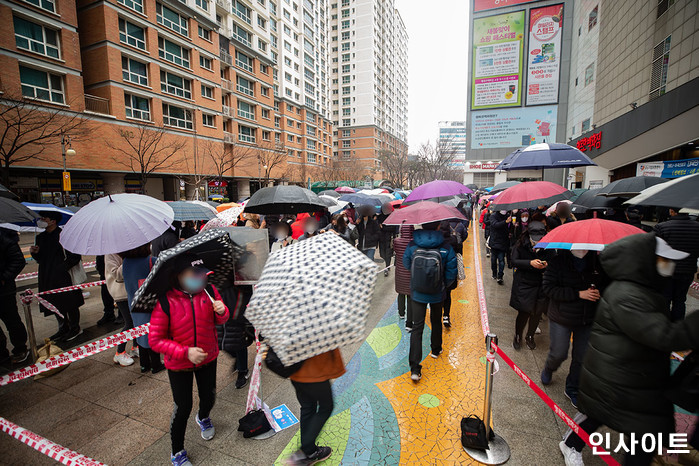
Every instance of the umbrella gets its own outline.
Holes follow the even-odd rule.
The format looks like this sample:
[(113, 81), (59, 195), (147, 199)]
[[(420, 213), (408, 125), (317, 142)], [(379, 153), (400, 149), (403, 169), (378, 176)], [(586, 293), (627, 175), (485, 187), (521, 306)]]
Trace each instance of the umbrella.
[(395, 211), (388, 216), (384, 222), (385, 225), (415, 225), (435, 222), (444, 220), (455, 219), (466, 220), (462, 213), (455, 208), (430, 201), (423, 201), (410, 206), (404, 207)]
[(143, 312), (150, 313), (156, 304), (158, 297), (164, 294), (169, 289), (171, 282), (172, 267), (176, 257), (184, 253), (196, 254), (197, 258), (202, 260), (202, 266), (214, 272), (209, 276), (209, 282), (215, 286), (220, 287), (233, 278), (235, 263), (244, 250), (232, 241), (226, 230), (216, 229), (198, 234), (180, 243), (174, 247), (161, 252), (149, 274), (134, 296), (132, 307), (132, 312)]
[(345, 194), (339, 198), (340, 200), (357, 205), (368, 205), (377, 207), (382, 205), (385, 201), (384, 199), (378, 196), (368, 196), (361, 193), (354, 193), (352, 194)]
[(34, 221), (36, 219), (40, 217), (37, 214), (26, 206), (18, 202), (8, 198), (0, 197), (0, 222), (5, 223), (14, 223)]
[(166, 203), (174, 210), (174, 221), (191, 221), (210, 220), (216, 216), (216, 213), (211, 210), (209, 206), (205, 207), (203, 205), (185, 201), (175, 201)]
[(588, 189), (578, 188), (574, 188), (576, 189), (572, 189), (573, 195), (574, 196), (569, 199), (574, 202), (584, 193), (588, 191)]
[(638, 195), (626, 201), (626, 204), (639, 205), (648, 205), (679, 208), (680, 207), (695, 209), (699, 209), (699, 173), (678, 178), (671, 181), (653, 186), (646, 189)]
[(490, 190), (490, 194), (494, 194), (506, 190), (506, 189), (521, 183), (520, 181), (509, 181), (501, 183), (500, 183), (496, 185)]
[(316, 355), (363, 340), (369, 310), (376, 283), (378, 266), (346, 241), (332, 233), (325, 233), (303, 241), (297, 242), (272, 254), (267, 261), (246, 311), (245, 316), (260, 332), (284, 365), (288, 366)]
[(498, 197), (493, 200), (493, 206), (495, 210), (509, 210), (525, 208), (533, 208), (542, 205), (549, 205), (558, 201), (567, 199), (572, 196), (572, 192), (557, 184), (545, 181), (532, 181), (530, 182), (524, 182), (511, 187), (500, 193)]
[(342, 201), (338, 199), (331, 196), (324, 195), (320, 195), (319, 198), (325, 203), (326, 203), (330, 212), (334, 213), (344, 209), (347, 206), (348, 202)]
[(577, 148), (565, 144), (555, 143), (541, 143), (531, 145), (522, 149), (518, 149), (506, 157), (498, 166), (495, 170), (516, 170), (560, 168), (569, 168), (582, 166), (597, 165)]
[(326, 206), (318, 196), (310, 190), (294, 185), (281, 185), (263, 188), (254, 193), (245, 205), (245, 212), (250, 213), (275, 215), (322, 211)]
[(441, 204), (453, 207), (457, 207), (464, 202), (468, 201), (467, 200), (459, 197), (453, 197), (453, 198), (442, 201), (439, 203)]
[(225, 204), (220, 204), (216, 206), (216, 209), (219, 213), (231, 208), (236, 207), (240, 207), (243, 205), (236, 203), (223, 203)]
[(636, 176), (618, 180), (613, 182), (602, 188), (597, 193), (598, 196), (618, 197), (624, 197), (629, 198), (638, 195), (646, 188), (669, 181), (668, 179), (659, 177), (645, 176)]
[(568, 222), (556, 228), (545, 235), (535, 246), (536, 248), (551, 249), (584, 250), (601, 251), (607, 245), (627, 236), (646, 233), (635, 226), (620, 222), (595, 218), (573, 222)]
[(341, 197), (341, 193), (337, 192), (333, 190), (325, 190), (318, 193), (320, 197), (321, 196), (323, 195), (332, 197), (337, 198)]
[(443, 180), (436, 180), (422, 185), (413, 190), (405, 200), (406, 204), (427, 200), (435, 202), (440, 202), (451, 198), (456, 195), (473, 193), (473, 191), (464, 185), (455, 181)]
[(339, 193), (353, 193), (357, 192), (352, 188), (347, 186), (342, 186), (335, 189), (335, 191)]
[(62, 219), (58, 223), (59, 227), (65, 225), (71, 217), (76, 213), (67, 208), (58, 207), (52, 204), (42, 204), (23, 202), (22, 204), (35, 212), (40, 212), (44, 211), (57, 212), (62, 214)]
[(399, 199), (397, 200), (391, 201), (390, 204), (396, 209), (400, 208), (404, 201), (403, 199)]
[(60, 241), (64, 248), (77, 254), (92, 255), (99, 255), (123, 252), (136, 248), (157, 238), (170, 227), (174, 217), (170, 204), (145, 195), (125, 193), (107, 196), (93, 201), (86, 205), (70, 219), (61, 232)]
[(19, 201), (19, 196), (16, 195), (3, 185), (0, 184), (0, 197), (5, 198), (11, 199), (15, 201)]
[(623, 199), (614, 197), (597, 196), (597, 194), (601, 188), (593, 189), (586, 191), (577, 197), (571, 208), (572, 212), (575, 214), (583, 213), (589, 210), (604, 210), (610, 208), (616, 208), (621, 206)]
[(217, 209), (218, 206), (221, 205), (219, 202), (211, 201), (206, 201), (207, 204), (211, 206), (215, 209)]
[(322, 203), (327, 207), (332, 207), (337, 206), (337, 201), (336, 199), (329, 196), (318, 196)]
[(202, 229), (204, 231), (215, 228), (223, 228), (232, 226), (236, 226), (235, 225), (238, 219), (244, 208), (241, 206), (230, 208), (219, 213), (217, 215), (214, 219), (210, 220), (206, 223)]
[(185, 202), (190, 202), (204, 207), (212, 211), (212, 212), (216, 216), (217, 212), (216, 206), (213, 206), (206, 201), (197, 200), (193, 200), (191, 201), (187, 201)]
[(473, 184), (467, 184), (466, 187), (467, 187), (473, 191), (475, 192), (476, 191), (479, 189), (477, 185)]

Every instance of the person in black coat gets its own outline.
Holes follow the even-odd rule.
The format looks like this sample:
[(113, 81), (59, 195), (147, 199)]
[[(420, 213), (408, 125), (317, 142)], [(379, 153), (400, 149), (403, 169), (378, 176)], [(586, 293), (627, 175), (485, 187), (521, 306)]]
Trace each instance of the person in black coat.
[(229, 310), (229, 320), (221, 325), (217, 325), (218, 343), (220, 349), (225, 351), (236, 359), (234, 370), (238, 373), (235, 385), (236, 389), (241, 389), (247, 385), (249, 372), (247, 347), (253, 342), (253, 336), (250, 325), (244, 314), (247, 306), (252, 296), (252, 286), (237, 286), (230, 284), (218, 288), (222, 300)]
[(510, 302), (510, 306), (518, 311), (515, 326), (515, 333), (512, 347), (517, 351), (521, 348), (523, 332), (528, 322), (527, 332), (525, 339), (527, 346), (533, 351), (536, 347), (534, 336), (540, 319), (548, 304), (548, 299), (542, 289), (543, 274), (547, 266), (548, 251), (541, 249), (532, 248), (546, 233), (546, 226), (541, 222), (534, 221), (528, 224), (528, 229), (520, 236), (513, 249), (512, 258), (514, 269), (513, 279)]
[(173, 224), (160, 236), (151, 242), (151, 252), (153, 256), (157, 258), (160, 253), (177, 245), (181, 241), (178, 232), (180, 226), (180, 222), (173, 222)]
[[(28, 358), (29, 354), (27, 347), (27, 334), (26, 329), (19, 315), (16, 298), (16, 287), (15, 280), (26, 264), (23, 254), (19, 245), (19, 238), (16, 232), (2, 228), (0, 228), (0, 318), (6, 326), (13, 348), (11, 361), (15, 364), (23, 362)], [(0, 328), (0, 364), (10, 357), (9, 352), (6, 347), (7, 341), (5, 334)]]
[(598, 302), (606, 280), (599, 266), (598, 255), (596, 251), (577, 251), (559, 250), (557, 254), (549, 259), (543, 278), (542, 285), (543, 291), (549, 299), (548, 308), (550, 339), (550, 349), (541, 376), (542, 384), (549, 385), (552, 381), (552, 375), (568, 357), (568, 352), (572, 336), (573, 342), (572, 359), (568, 376), (566, 380), (565, 394), (576, 407), (580, 372)]
[[(463, 254), (463, 243), (468, 235), (468, 233), (462, 222), (457, 220), (453, 221), (445, 220), (440, 223), (439, 229), (442, 233), (445, 239), (445, 243), (449, 244), (454, 250), (458, 254)], [(458, 279), (453, 281), (450, 285), (446, 287), (445, 298), (443, 304), (443, 314), (442, 323), (446, 328), (450, 328), (452, 324), (450, 314), (452, 299), (451, 295), (453, 290), (458, 287)], [(459, 260), (458, 255), (456, 260)]]
[(374, 260), (375, 252), (379, 242), (380, 232), (379, 224), (374, 213), (374, 208), (370, 206), (360, 206), (360, 216), (356, 223), (356, 227), (358, 235), (358, 244), (357, 246), (369, 259)]
[[(577, 220), (572, 213), (571, 208), (571, 204), (564, 202), (559, 202), (556, 206), (556, 208), (554, 212), (546, 218), (547, 227), (549, 231), (554, 229), (559, 226), (566, 223)], [(545, 209), (543, 213), (545, 214)]]
[(378, 241), (380, 256), (384, 260), (387, 269), (384, 272), (384, 276), (388, 276), (389, 272), (388, 267), (390, 267), (392, 259), (394, 253), (393, 248), (393, 241), (397, 230), (395, 226), (389, 225), (384, 225), (384, 222), (393, 211), (393, 207), (390, 203), (386, 203), (382, 206), (381, 213), (377, 217), (377, 222), (379, 226), (379, 243)]
[[(36, 236), (36, 245), (30, 247), (30, 252), (35, 261), (39, 264), (38, 277), (38, 285), (39, 291), (44, 291), (61, 288), (73, 285), (69, 270), (81, 262), (81, 256), (64, 249), (59, 242), (61, 229), (57, 224), (62, 218), (61, 213), (49, 211), (41, 211), (41, 220), (45, 225), (45, 231)], [(59, 326), (58, 331), (49, 338), (55, 340), (62, 339), (70, 342), (82, 333), (79, 323), (80, 319), (79, 307), (85, 304), (81, 289), (72, 291), (46, 295), (42, 297), (55, 306), (64, 316), (64, 319), (41, 305), (40, 308), (44, 315), (55, 315)]]
[(501, 285), (505, 282), (503, 281), (505, 264), (505, 256), (510, 247), (508, 231), (508, 223), (510, 218), (507, 211), (497, 211), (492, 213), (487, 221), (489, 225), (490, 235), (488, 241), (491, 252), (491, 262), (492, 278)]
[[(108, 289), (106, 283), (100, 286), (101, 297), (103, 305), (103, 316), (97, 321), (97, 325), (105, 325), (114, 322), (114, 323), (123, 324), (123, 320), (120, 322), (116, 322), (114, 306), (115, 306), (115, 302)], [(104, 255), (96, 256), (96, 265), (95, 267), (101, 281), (106, 279), (105, 271), (105, 259)]]

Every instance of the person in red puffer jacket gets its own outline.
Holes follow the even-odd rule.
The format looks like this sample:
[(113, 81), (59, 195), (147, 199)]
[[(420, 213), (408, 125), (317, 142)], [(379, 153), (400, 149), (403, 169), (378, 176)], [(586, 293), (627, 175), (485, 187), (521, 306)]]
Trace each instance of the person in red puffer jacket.
[(192, 397), (193, 379), (196, 379), (200, 402), (196, 421), (200, 428), (202, 439), (210, 440), (214, 437), (215, 431), (209, 415), (215, 401), (217, 356), (219, 351), (215, 326), (225, 323), (229, 317), (229, 312), (216, 288), (207, 284), (208, 271), (201, 266), (202, 261), (192, 254), (183, 254), (175, 259), (171, 281), (174, 285), (156, 305), (151, 317), (149, 339), (152, 350), (164, 354), (164, 363), (167, 369), (175, 406), (171, 422), (172, 462), (173, 466), (192, 466), (183, 447), (186, 427), (192, 408)]

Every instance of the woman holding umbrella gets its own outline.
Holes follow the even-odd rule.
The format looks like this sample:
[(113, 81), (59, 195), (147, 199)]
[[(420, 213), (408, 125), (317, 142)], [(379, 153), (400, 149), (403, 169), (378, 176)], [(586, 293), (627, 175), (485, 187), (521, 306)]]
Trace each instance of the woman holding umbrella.
[(373, 206), (364, 205), (359, 208), (360, 217), (357, 222), (356, 226), (358, 234), (358, 247), (369, 259), (373, 260), (375, 255), (376, 248), (378, 245), (380, 233), (380, 228), (375, 216)]
[(377, 218), (377, 222), (379, 225), (379, 250), (381, 258), (385, 261), (386, 266), (386, 270), (384, 270), (384, 276), (388, 277), (392, 258), (394, 253), (393, 248), (393, 241), (396, 231), (395, 227), (383, 224), (389, 214), (393, 212), (394, 208), (389, 202), (382, 204), (381, 212)]

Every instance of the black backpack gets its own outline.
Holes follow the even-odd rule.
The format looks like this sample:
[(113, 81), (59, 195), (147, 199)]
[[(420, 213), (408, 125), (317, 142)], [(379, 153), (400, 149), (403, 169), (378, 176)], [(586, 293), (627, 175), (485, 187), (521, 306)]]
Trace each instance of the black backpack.
[(417, 292), (427, 294), (433, 294), (442, 293), (445, 288), (442, 256), (439, 249), (433, 249), (417, 248), (414, 252), (410, 271), (411, 275), (411, 289)]
[[(158, 302), (159, 302), (164, 313), (170, 318), (170, 305), (168, 300), (166, 294), (161, 294), (158, 298)], [(213, 298), (215, 298), (215, 295), (213, 287), (211, 284), (207, 284), (205, 288), (206, 292)]]

